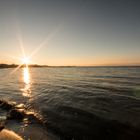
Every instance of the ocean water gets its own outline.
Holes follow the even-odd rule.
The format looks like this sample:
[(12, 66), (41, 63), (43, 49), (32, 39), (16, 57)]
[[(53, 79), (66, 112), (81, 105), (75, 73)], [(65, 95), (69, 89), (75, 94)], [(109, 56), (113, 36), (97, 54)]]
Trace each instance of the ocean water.
[[(100, 137), (99, 134), (105, 135), (104, 139), (117, 139), (115, 133), (120, 136), (126, 132), (125, 138), (128, 135), (129, 131), (127, 126), (132, 126), (132, 137), (134, 128), (137, 128), (136, 132), (140, 130), (140, 67), (46, 67), (42, 68), (21, 68), (16, 71), (12, 68), (6, 69), (0, 69), (0, 98), (7, 102), (11, 102), (17, 105), (22, 105), (25, 110), (33, 112), (42, 119), (43, 124), (42, 126), (44, 131), (48, 131), (52, 132), (56, 135), (56, 139), (67, 139), (86, 140), (96, 138), (101, 139), (101, 135)], [(6, 115), (6, 114), (1, 105), (0, 112), (1, 117)], [(11, 128), (16, 131), (18, 130), (12, 126)], [(47, 139), (45, 136), (41, 139)], [(134, 133), (135, 136), (135, 130)]]

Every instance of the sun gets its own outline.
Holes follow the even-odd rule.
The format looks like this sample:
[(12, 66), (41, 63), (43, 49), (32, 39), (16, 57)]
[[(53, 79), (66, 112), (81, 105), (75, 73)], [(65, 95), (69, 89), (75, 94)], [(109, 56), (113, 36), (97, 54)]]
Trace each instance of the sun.
[(30, 61), (28, 57), (24, 57), (23, 59), (22, 57), (22, 63), (27, 65), (27, 63), (28, 65)]

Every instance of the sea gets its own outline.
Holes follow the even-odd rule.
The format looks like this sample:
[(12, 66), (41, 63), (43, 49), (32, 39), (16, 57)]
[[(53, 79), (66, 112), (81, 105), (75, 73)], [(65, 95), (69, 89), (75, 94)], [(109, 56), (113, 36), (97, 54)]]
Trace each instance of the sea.
[[(110, 66), (102, 67), (42, 67), (34, 68), (26, 67), (17, 69), (15, 68), (10, 68), (0, 69), (0, 121), (4, 124), (6, 129), (9, 129), (17, 133), (26, 140), (96, 140), (101, 139), (108, 140), (113, 139), (111, 140), (135, 139), (140, 138), (140, 72), (140, 66)], [(26, 119), (21, 120), (15, 117), (7, 120), (7, 116), (10, 114), (11, 108), (5, 107), (8, 104), (12, 105), (14, 109), (21, 111), (26, 112)]]

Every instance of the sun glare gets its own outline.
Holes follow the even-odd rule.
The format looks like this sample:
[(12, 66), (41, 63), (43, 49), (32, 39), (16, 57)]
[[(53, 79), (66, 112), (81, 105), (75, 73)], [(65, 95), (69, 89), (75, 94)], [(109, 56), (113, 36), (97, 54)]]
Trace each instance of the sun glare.
[(28, 57), (24, 57), (23, 59), (22, 57), (22, 63), (25, 64), (29, 64), (30, 61)]
[(24, 82), (25, 84), (29, 84), (30, 82), (30, 78), (28, 66), (26, 69), (26, 66), (23, 70), (23, 74)]
[(24, 95), (22, 96), (31, 97), (31, 86), (30, 75), (29, 68), (28, 67), (24, 67), (23, 70), (23, 81), (25, 85), (23, 89), (20, 89), (24, 92), (22, 94)]

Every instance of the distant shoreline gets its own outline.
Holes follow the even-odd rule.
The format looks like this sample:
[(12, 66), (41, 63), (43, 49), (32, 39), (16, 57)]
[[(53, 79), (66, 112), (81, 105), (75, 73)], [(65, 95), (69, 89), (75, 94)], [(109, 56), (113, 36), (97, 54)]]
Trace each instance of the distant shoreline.
[[(0, 69), (5, 68), (15, 68), (19, 66), (21, 67), (20, 68), (26, 67), (26, 65), (24, 64), (20, 66), (20, 65), (16, 64), (0, 64)], [(28, 65), (28, 67), (49, 67), (47, 65), (43, 65), (31, 64), (32, 65)]]
[[(62, 68), (66, 68), (79, 67), (80, 68), (85, 67), (89, 68), (88, 67), (103, 68), (109, 68), (107, 67), (112, 68), (118, 68), (127, 67), (125, 68), (129, 67), (127, 68), (132, 67), (140, 67), (140, 65), (126, 65), (122, 66), (124, 65), (120, 66), (122, 65), (118, 66), (120, 65), (116, 66), (118, 65), (110, 66), (53, 66), (43, 65), (33, 64), (29, 64), (28, 67), (32, 67), (30, 68), (34, 67), (35, 68), (46, 67), (50, 67), (54, 68), (52, 67)], [(26, 67), (25, 64), (21, 65), (21, 66), (17, 64), (0, 64), (0, 69), (7, 68), (15, 68), (19, 66), (20, 66), (20, 68)]]

